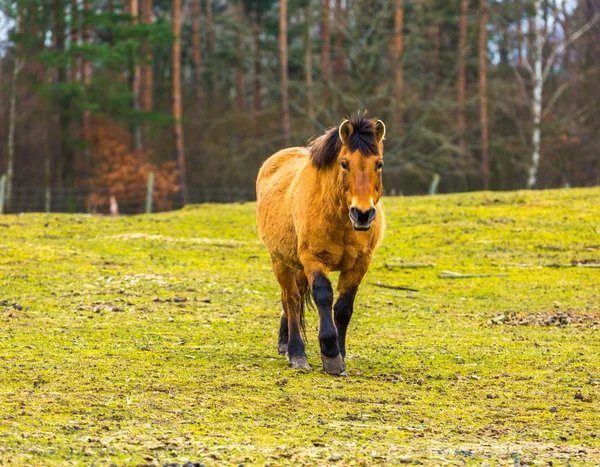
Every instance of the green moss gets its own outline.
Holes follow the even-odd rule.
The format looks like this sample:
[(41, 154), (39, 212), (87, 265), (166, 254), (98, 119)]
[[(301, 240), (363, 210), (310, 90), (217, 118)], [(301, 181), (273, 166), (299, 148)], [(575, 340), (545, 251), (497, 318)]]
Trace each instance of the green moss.
[[(76, 462), (80, 465), (133, 465), (189, 459), (209, 465), (254, 464), (396, 464), (402, 461), (479, 463), (488, 460), (512, 463), (570, 459), (571, 464), (600, 463), (600, 337), (600, 268), (547, 266), (600, 261), (600, 189), (543, 192), (489, 193), (384, 200), (389, 229), (359, 293), (348, 340), (348, 379), (337, 379), (321, 373), (316, 332), (317, 314), (308, 313), (310, 372), (293, 372), (276, 352), (280, 292), (272, 275), (268, 254), (257, 238), (253, 204), (195, 206), (178, 212), (116, 219), (75, 215), (19, 215), (0, 218), (0, 296), (9, 306), (0, 305), (0, 464), (62, 465)], [(508, 274), (504, 277), (440, 279), (443, 270), (465, 273)], [(373, 283), (416, 288), (419, 292), (379, 288)], [(402, 263), (431, 263), (434, 267), (404, 268)]]

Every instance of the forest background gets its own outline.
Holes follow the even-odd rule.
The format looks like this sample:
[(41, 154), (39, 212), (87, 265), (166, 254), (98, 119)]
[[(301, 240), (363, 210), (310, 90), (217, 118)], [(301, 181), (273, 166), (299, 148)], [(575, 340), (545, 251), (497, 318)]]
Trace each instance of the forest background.
[(0, 2), (0, 189), (4, 212), (41, 211), (108, 212), (111, 196), (123, 212), (134, 213), (144, 211), (150, 173), (155, 178), (152, 194), (155, 210), (173, 209), (188, 203), (252, 200), (257, 169), (269, 155), (288, 145), (305, 145), (309, 138), (338, 123), (346, 114), (367, 109), (370, 115), (387, 122), (384, 180), (387, 195), (439, 192), (589, 186), (600, 184), (600, 0), (360, 0), (18, 0)]

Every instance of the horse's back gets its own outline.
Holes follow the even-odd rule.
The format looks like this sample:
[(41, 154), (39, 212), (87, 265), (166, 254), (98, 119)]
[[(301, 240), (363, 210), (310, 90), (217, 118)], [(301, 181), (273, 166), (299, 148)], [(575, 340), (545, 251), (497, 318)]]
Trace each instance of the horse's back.
[(293, 214), (294, 210), (293, 188), (296, 178), (309, 161), (309, 153), (307, 149), (302, 147), (295, 147), (279, 151), (267, 159), (259, 171), (256, 188), (257, 196), (257, 216), (259, 235), (273, 256), (278, 258), (291, 266), (298, 267), (297, 250), (297, 236), (295, 230)]
[(264, 193), (265, 189), (271, 186), (286, 185), (289, 187), (289, 183), (294, 179), (296, 175), (308, 162), (309, 153), (307, 149), (302, 147), (295, 147), (282, 150), (276, 153), (267, 159), (262, 166), (259, 172), (257, 180), (257, 199), (261, 197)]

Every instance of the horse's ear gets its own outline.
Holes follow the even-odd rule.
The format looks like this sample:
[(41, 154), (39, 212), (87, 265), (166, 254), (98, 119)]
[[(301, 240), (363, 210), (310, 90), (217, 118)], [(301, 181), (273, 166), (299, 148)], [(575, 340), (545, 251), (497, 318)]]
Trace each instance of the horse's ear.
[(352, 134), (354, 130), (352, 124), (346, 119), (340, 124), (339, 129), (339, 137), (342, 143), (346, 143), (348, 139)]
[(384, 140), (385, 139), (386, 129), (385, 125), (382, 120), (377, 120), (374, 126), (375, 130), (375, 134), (378, 142), (380, 142)]

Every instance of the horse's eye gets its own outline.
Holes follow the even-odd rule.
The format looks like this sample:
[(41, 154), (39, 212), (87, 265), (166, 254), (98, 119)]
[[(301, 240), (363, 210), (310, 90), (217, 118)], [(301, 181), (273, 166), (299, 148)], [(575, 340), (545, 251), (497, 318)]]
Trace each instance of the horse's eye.
[(341, 161), (341, 166), (343, 170), (348, 170), (349, 168), (348, 162), (344, 160)]
[(376, 164), (376, 169), (378, 170), (382, 170), (383, 166), (383, 162), (382, 161), (378, 161)]

